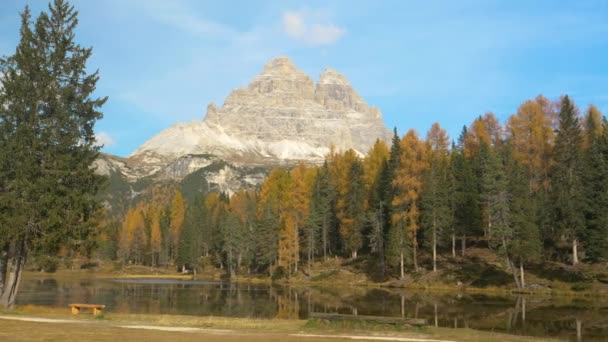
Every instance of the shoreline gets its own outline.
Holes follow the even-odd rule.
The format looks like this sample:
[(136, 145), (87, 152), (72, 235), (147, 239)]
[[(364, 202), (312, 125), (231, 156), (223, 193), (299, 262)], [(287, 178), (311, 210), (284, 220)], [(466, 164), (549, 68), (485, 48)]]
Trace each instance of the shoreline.
[(130, 273), (87, 270), (69, 270), (65, 269), (54, 273), (49, 273), (29, 271), (24, 272), (24, 278), (87, 278), (91, 277), (97, 279), (154, 279), (207, 281), (227, 283), (271, 285), (298, 287), (348, 287), (352, 288), (392, 290), (406, 290), (424, 293), (452, 293), (475, 294), (502, 296), (532, 296), (578, 298), (608, 298), (608, 290), (584, 290), (578, 291), (559, 289), (525, 289), (494, 287), (482, 288), (463, 285), (429, 284), (388, 282), (381, 283), (367, 282), (346, 283), (329, 280), (314, 281), (301, 279), (286, 279), (275, 281), (269, 278), (238, 276), (231, 279), (224, 279), (203, 274), (196, 275), (186, 274), (163, 273), (167, 270), (151, 270), (147, 273)]

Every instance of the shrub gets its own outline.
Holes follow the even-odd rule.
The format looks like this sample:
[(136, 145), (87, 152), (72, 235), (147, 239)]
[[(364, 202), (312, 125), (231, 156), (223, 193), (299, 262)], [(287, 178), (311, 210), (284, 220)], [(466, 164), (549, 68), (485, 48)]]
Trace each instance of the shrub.
[(287, 273), (284, 267), (280, 266), (279, 266), (274, 269), (274, 270), (271, 277), (272, 280), (277, 280), (282, 279), (287, 277)]
[(37, 267), (40, 271), (48, 273), (52, 273), (56, 272), (59, 264), (59, 262), (57, 258), (52, 256), (41, 256), (36, 259), (36, 263)]

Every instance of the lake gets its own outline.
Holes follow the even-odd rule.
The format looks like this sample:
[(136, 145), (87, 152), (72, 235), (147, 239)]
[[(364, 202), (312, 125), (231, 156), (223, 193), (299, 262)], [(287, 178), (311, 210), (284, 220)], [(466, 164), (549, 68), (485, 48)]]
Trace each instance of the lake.
[(17, 300), (18, 305), (26, 304), (65, 307), (70, 303), (77, 302), (106, 304), (106, 312), (194, 315), (267, 318), (296, 318), (305, 319), (312, 312), (423, 318), (431, 325), (445, 327), (470, 328), (521, 335), (558, 337), (563, 340), (608, 341), (608, 300), (518, 296), (496, 296), (473, 294), (452, 294), (417, 292), (401, 289), (372, 289), (361, 287), (350, 287), (286, 286), (215, 282), (151, 279), (97, 279), (93, 278), (73, 279), (49, 278), (45, 279), (24, 279)]

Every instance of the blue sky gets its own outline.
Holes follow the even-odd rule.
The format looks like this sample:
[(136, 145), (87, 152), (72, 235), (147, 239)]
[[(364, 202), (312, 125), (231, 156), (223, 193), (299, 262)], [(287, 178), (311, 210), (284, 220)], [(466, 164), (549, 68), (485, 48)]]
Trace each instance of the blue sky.
[[(93, 70), (99, 68), (101, 75), (97, 93), (110, 99), (103, 109), (105, 117), (97, 124), (97, 131), (106, 143), (104, 151), (125, 157), (156, 133), (177, 122), (201, 120), (210, 101), (220, 104), (232, 89), (246, 85), (262, 68), (266, 61), (280, 55), (289, 56), (297, 66), (316, 79), (325, 67), (331, 67), (346, 75), (367, 102), (381, 108), (387, 127), (397, 127), (401, 133), (412, 127), (424, 134), (433, 122), (440, 122), (455, 139), (462, 126), (487, 111), (492, 111), (503, 121), (525, 100), (542, 94), (552, 99), (568, 93), (582, 110), (592, 102), (608, 115), (608, 1), (330, 1), (288, 1), (105, 0), (72, 2), (80, 13), (77, 42), (95, 49), (88, 66)], [(19, 12), (29, 3), (35, 16), (46, 7), (47, 1), (1, 0), (0, 5), (0, 55), (12, 54), (18, 40)]]

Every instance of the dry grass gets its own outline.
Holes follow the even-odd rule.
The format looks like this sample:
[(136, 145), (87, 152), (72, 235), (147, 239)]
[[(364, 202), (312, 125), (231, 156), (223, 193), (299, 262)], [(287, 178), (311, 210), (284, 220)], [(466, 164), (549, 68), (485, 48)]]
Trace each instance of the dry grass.
[[(7, 320), (2, 320), (3, 329), (0, 329), (0, 341), (6, 341), (3, 336), (9, 336), (17, 340), (45, 340), (50, 341), (79, 340), (111, 341), (117, 337), (131, 341), (139, 340), (152, 341), (162, 341), (156, 336), (180, 340), (190, 341), (193, 335), (200, 339), (199, 335), (184, 333), (173, 333), (124, 329), (118, 327), (127, 325), (140, 325), (166, 327), (189, 327), (207, 329), (227, 329), (235, 332), (241, 340), (278, 341), (296, 340), (287, 335), (296, 333), (315, 334), (350, 334), (418, 338), (428, 338), (477, 342), (493, 340), (498, 341), (554, 341), (551, 339), (519, 336), (466, 329), (458, 329), (427, 327), (416, 328), (361, 322), (338, 322), (273, 319), (240, 318), (205, 316), (165, 315), (148, 315), (109, 313), (101, 317), (95, 317), (89, 314), (71, 315), (68, 309), (27, 305), (18, 307), (10, 311), (0, 311), (4, 315), (8, 314), (26, 316), (72, 320), (76, 324), (18, 322)], [(35, 329), (26, 329), (30, 324), (35, 324)], [(217, 341), (232, 340), (218, 337)], [(92, 330), (99, 333), (92, 334)]]

